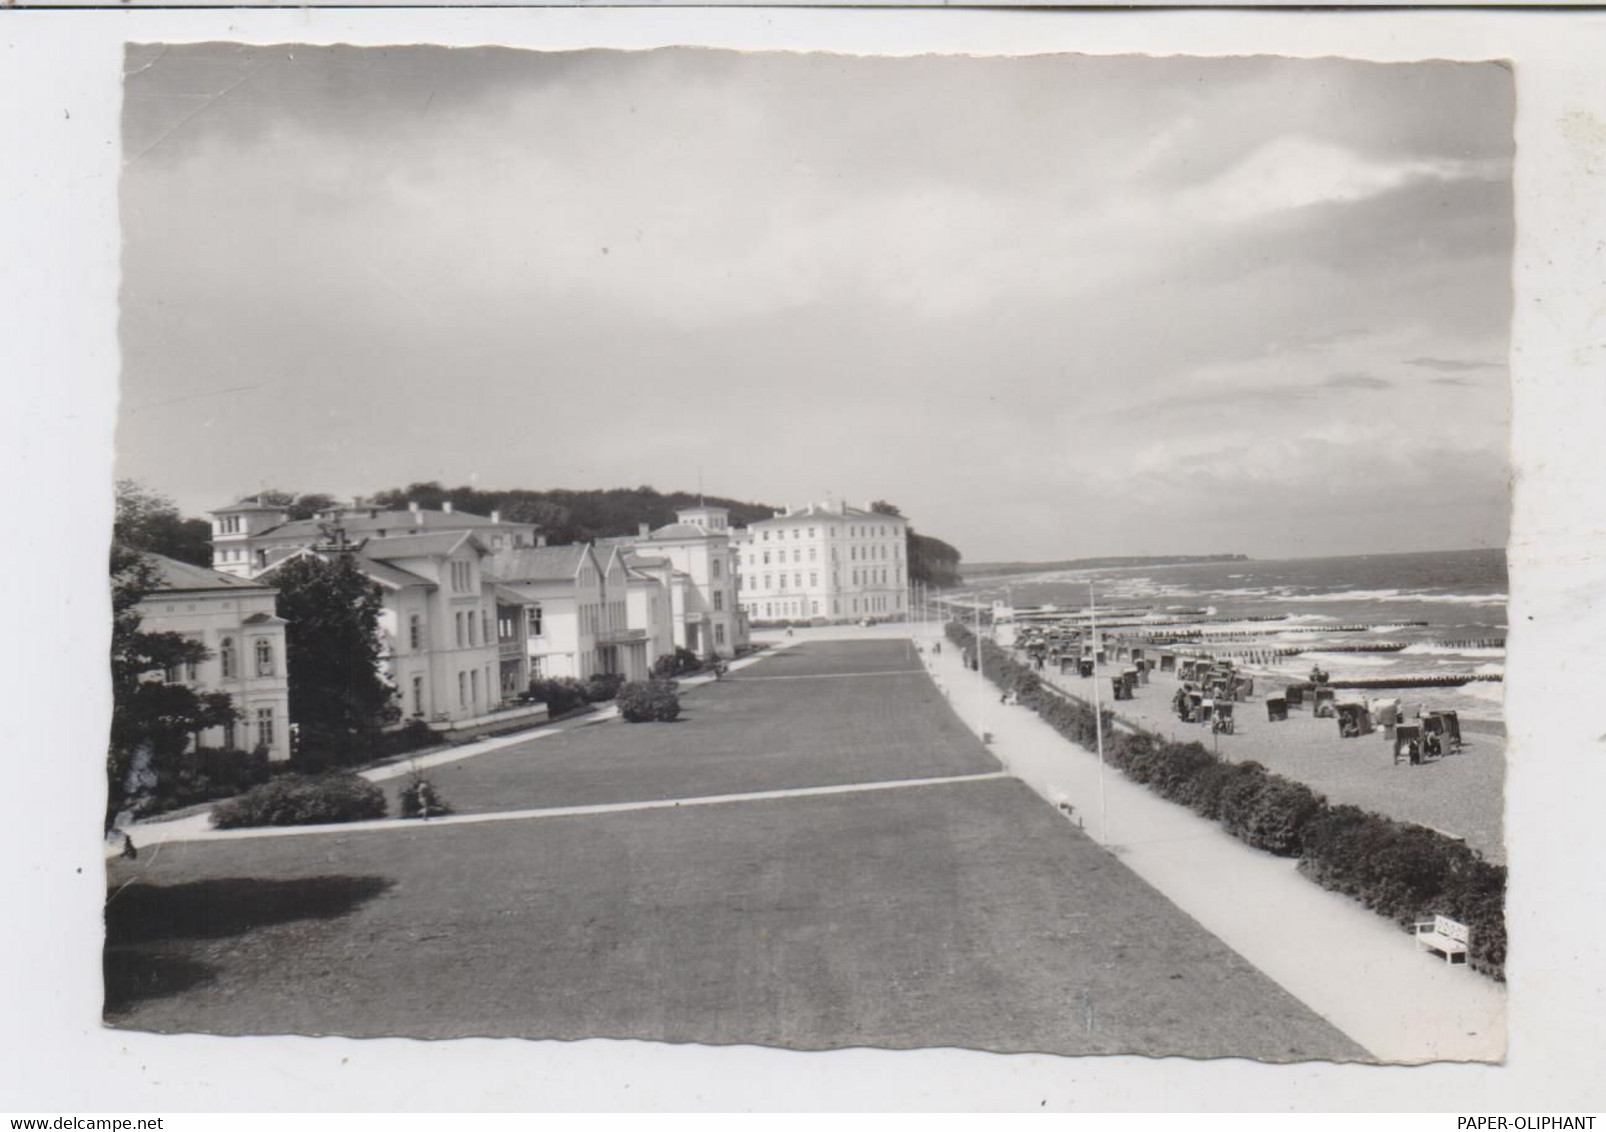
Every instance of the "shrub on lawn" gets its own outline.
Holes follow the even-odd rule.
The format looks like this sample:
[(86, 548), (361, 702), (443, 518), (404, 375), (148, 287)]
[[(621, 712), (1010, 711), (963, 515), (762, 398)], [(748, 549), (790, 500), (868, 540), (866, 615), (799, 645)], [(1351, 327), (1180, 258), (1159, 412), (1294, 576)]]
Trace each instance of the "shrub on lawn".
[(578, 681), (568, 677), (552, 678), (535, 678), (530, 681), (529, 690), (533, 701), (547, 704), (549, 716), (554, 718), (575, 710), (586, 703), (585, 689)]
[(424, 819), (451, 814), (451, 810), (441, 797), (433, 782), (420, 768), (415, 767), (410, 770), (407, 782), (399, 794), (400, 817)]
[(265, 751), (246, 752), (232, 749), (198, 749), (189, 751), (162, 753), (154, 759), (155, 784), (151, 793), (137, 803), (138, 817), (168, 812), (198, 803), (229, 797), (270, 779), (270, 765)]
[(613, 700), (625, 682), (625, 678), (621, 675), (613, 673), (596, 673), (590, 677), (583, 689), (584, 695), (588, 703), (601, 703)]
[(222, 803), (213, 810), (212, 821), (217, 828), (230, 828), (316, 824), (377, 819), (386, 816), (386, 803), (383, 792), (374, 784), (347, 772), (332, 771), (316, 776), (286, 774)]
[(680, 713), (680, 703), (674, 682), (655, 679), (644, 682), (634, 682), (623, 685), (617, 696), (617, 702), (623, 719), (631, 723), (649, 721), (668, 722), (676, 720)]

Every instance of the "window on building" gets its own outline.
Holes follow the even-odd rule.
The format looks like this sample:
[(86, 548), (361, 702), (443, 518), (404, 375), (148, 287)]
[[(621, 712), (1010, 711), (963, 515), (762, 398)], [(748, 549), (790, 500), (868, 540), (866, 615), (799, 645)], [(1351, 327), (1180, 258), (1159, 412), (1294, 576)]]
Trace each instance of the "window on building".
[(480, 618), (481, 626), (481, 642), (488, 644), (492, 641), (491, 630), (491, 620), (489, 611), (482, 609)]
[(224, 725), (222, 733), (223, 739), (223, 747), (230, 750), (235, 749), (237, 736), (236, 733), (236, 725), (232, 722)]
[(769, 574), (764, 574), (764, 589), (771, 589), (772, 580), (772, 576)]
[(798, 549), (794, 549), (793, 554), (793, 562), (797, 563), (801, 561), (801, 550)]
[(533, 637), (543, 636), (543, 612), (541, 604), (526, 606), (526, 613), (528, 625), (528, 636)]
[(777, 589), (784, 591), (786, 588), (786, 579), (787, 577), (784, 573), (777, 576), (779, 583)]
[(723, 611), (724, 606), (723, 599), (723, 592), (715, 590), (713, 594), (713, 607), (716, 612)]
[(722, 563), (717, 557), (711, 561), (711, 569), (712, 577), (716, 579), (721, 578), (722, 568)]
[(274, 658), (272, 644), (268, 638), (258, 638), (255, 643), (255, 654), (256, 674), (260, 677), (274, 675)]
[(458, 611), (454, 615), (455, 636), (454, 637), (456, 646), (460, 648), (464, 646), (466, 637), (465, 636), (464, 618), (462, 612)]
[(479, 702), (480, 690), (479, 672), (477, 669), (470, 672), (470, 703), (477, 707)]
[(817, 555), (817, 548), (811, 546), (808, 553), (809, 561), (812, 562), (816, 561)]
[(422, 620), (421, 615), (414, 613), (409, 616), (409, 645), (412, 650), (421, 650), (423, 641)]
[(809, 583), (811, 588), (818, 586), (818, 576), (817, 572), (811, 572), (809, 576), (810, 581)]
[[(237, 671), (237, 662), (235, 641), (233, 637), (223, 637), (219, 645), (219, 652), (220, 674), (223, 679), (235, 679)], [(232, 742), (224, 745), (232, 747)]]
[(412, 682), (413, 715), (423, 717), (426, 713), (424, 702), (424, 677), (420, 675), (413, 675)]
[(814, 615), (818, 615), (820, 611), (820, 603), (817, 601), (811, 601), (811, 613)]
[(794, 575), (795, 584), (797, 588), (803, 588), (803, 574), (800, 572)]
[(723, 623), (716, 623), (714, 626), (714, 636), (716, 645), (723, 645), (725, 642), (725, 627)]
[(467, 691), (467, 674), (461, 671), (457, 673), (458, 679), (460, 708), (466, 708), (468, 704)]
[(808, 536), (812, 541), (816, 536), (816, 532), (815, 528), (811, 527), (808, 530)]
[(257, 736), (256, 747), (272, 750), (275, 742), (275, 724), (273, 708), (269, 706), (256, 709)]

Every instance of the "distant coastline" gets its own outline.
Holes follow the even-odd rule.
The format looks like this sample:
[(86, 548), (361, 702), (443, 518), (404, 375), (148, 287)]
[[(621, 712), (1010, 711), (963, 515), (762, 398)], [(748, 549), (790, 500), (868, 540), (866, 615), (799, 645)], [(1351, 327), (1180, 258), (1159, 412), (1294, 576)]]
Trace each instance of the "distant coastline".
[(1250, 561), (1249, 555), (1241, 554), (1221, 554), (1215, 555), (1126, 556), (1085, 558), (1042, 562), (967, 563), (961, 565), (960, 572), (965, 577), (988, 577), (1079, 569), (1182, 565)]

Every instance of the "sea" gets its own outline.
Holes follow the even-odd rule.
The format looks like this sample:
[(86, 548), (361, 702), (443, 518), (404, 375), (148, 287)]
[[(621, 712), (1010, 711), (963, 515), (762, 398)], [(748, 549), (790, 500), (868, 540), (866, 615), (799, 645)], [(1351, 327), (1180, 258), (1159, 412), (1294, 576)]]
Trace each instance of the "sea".
[[(1090, 581), (1102, 616), (1114, 620), (1182, 618), (1206, 634), (1212, 650), (1258, 654), (1248, 666), (1274, 678), (1300, 679), (1318, 664), (1335, 679), (1413, 675), (1504, 675), (1509, 579), (1504, 549), (1103, 568), (966, 579), (982, 602), (1004, 601), (1018, 608), (1052, 606), (1069, 612), (1086, 610)], [(1502, 722), (1503, 682), (1479, 681), (1452, 688), (1422, 688), (1367, 693), (1428, 702), (1434, 709), (1457, 710), (1464, 718)], [(1301, 648), (1295, 657), (1268, 656), (1276, 648)], [(1368, 644), (1388, 645), (1393, 651), (1349, 651)]]

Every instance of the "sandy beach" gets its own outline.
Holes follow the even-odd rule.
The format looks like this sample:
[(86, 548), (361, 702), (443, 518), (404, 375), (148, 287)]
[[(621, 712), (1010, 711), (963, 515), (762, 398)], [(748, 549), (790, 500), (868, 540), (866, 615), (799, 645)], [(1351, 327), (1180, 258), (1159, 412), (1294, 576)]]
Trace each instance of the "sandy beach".
[[(1212, 735), (1208, 726), (1181, 722), (1170, 707), (1178, 682), (1172, 673), (1156, 672), (1136, 689), (1134, 699), (1111, 705), (1105, 683), (1098, 688), (1105, 706), (1114, 709), (1118, 720), (1173, 740), (1202, 742), (1230, 760), (1256, 760), (1272, 771), (1305, 784), (1336, 802), (1350, 804), (1459, 837), (1490, 861), (1505, 862), (1502, 832), (1505, 736), (1498, 724), (1463, 721), (1463, 751), (1417, 765), (1395, 762), (1382, 730), (1355, 738), (1341, 738), (1334, 718), (1314, 718), (1308, 699), (1304, 708), (1290, 708), (1287, 721), (1269, 722), (1265, 699), (1283, 686), (1256, 675), (1254, 696), (1235, 707), (1235, 734)], [(1046, 666), (1042, 673), (1053, 685), (1085, 701), (1092, 695), (1091, 680), (1061, 675)], [(1433, 707), (1432, 689), (1402, 694), (1404, 705)]]

